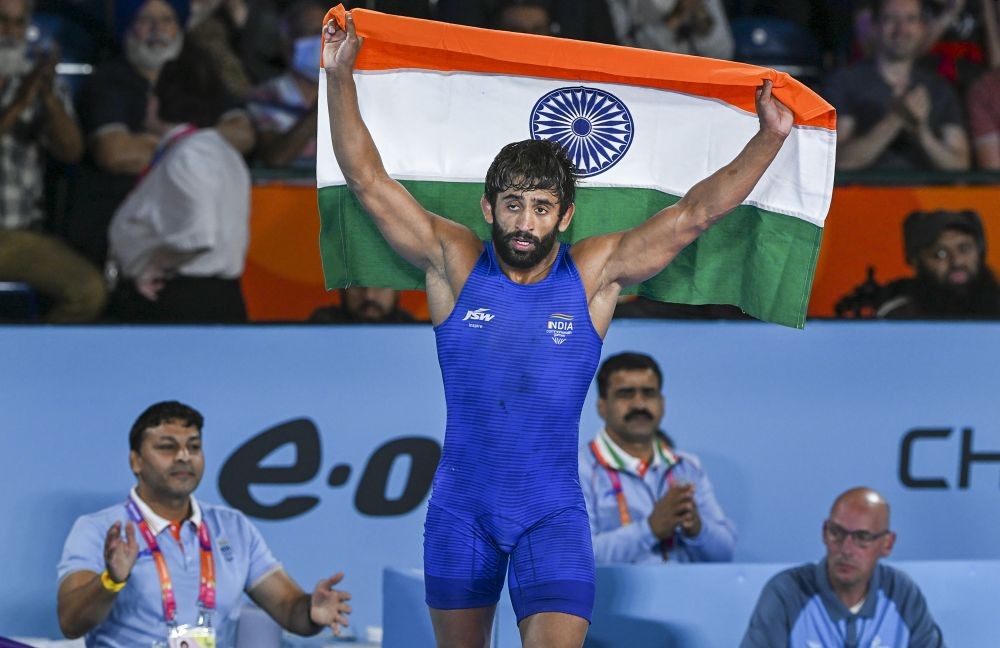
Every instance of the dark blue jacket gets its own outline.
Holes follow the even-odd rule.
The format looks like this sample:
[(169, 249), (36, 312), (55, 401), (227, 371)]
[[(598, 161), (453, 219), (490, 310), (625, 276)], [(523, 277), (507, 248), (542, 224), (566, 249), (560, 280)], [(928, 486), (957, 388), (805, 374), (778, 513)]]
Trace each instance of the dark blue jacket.
[(905, 648), (940, 648), (944, 646), (942, 635), (930, 614), (924, 598), (916, 584), (903, 572), (879, 563), (873, 572), (868, 594), (860, 610), (854, 615), (835, 595), (828, 581), (826, 563), (825, 559), (816, 564), (807, 564), (780, 572), (766, 584), (760, 596), (740, 648)]

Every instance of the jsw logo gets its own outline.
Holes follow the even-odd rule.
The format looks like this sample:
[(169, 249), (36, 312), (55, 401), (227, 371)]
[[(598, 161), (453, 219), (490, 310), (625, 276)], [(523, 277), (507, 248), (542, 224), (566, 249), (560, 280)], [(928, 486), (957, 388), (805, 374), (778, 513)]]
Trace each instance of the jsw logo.
[(496, 316), (493, 314), (488, 314), (489, 309), (483, 308), (473, 310), (469, 310), (462, 321), (471, 320), (491, 321)]

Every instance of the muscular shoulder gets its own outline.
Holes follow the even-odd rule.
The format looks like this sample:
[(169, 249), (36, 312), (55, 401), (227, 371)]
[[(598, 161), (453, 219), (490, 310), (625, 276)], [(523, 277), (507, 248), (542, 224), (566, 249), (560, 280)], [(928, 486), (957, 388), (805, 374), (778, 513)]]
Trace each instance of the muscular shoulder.
[(612, 253), (617, 243), (620, 233), (612, 233), (614, 234), (598, 235), (585, 238), (574, 244), (570, 250), (570, 254), (575, 264), (580, 268), (591, 266), (600, 267)]
[[(621, 232), (589, 237), (574, 244), (569, 253), (579, 273), (589, 299), (609, 286), (609, 263), (621, 240)], [(613, 298), (617, 298), (620, 287), (616, 287)]]

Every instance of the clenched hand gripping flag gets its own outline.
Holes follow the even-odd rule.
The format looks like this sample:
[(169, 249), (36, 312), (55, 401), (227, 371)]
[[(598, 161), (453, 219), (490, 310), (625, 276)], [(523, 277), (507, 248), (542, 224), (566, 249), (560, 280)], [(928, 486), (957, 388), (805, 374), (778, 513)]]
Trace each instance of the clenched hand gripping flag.
[[(774, 162), (745, 203), (694, 242), (663, 271), (637, 288), (640, 295), (674, 303), (736, 305), (756, 318), (802, 328), (832, 188), (835, 157), (835, 111), (827, 102), (784, 73), (739, 63), (538, 36), (493, 31), (354, 10), (355, 26), (364, 39), (355, 72), (361, 110), (390, 175), (403, 183), (426, 209), (467, 225), (485, 240), (490, 236), (479, 205), (489, 164), (504, 144), (532, 137), (558, 140), (567, 149), (582, 174), (574, 219), (562, 240), (569, 241), (632, 227), (677, 200), (693, 185), (732, 160), (758, 130), (754, 96), (764, 78), (774, 81), (774, 95), (795, 112), (795, 127)], [(394, 254), (348, 189), (333, 153), (326, 106), (325, 75), (321, 69), (317, 167), (323, 264), (327, 288), (358, 285), (423, 289), (423, 274)], [(326, 15), (344, 24), (345, 10), (339, 5)]]

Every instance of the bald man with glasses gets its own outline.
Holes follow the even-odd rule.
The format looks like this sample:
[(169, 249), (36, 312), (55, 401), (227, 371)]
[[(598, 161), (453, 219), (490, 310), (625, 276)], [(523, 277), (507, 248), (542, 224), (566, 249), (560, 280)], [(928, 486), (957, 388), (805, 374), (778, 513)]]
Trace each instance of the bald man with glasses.
[(817, 564), (806, 564), (779, 573), (764, 586), (740, 648), (823, 647), (894, 647), (935, 648), (944, 646), (943, 638), (917, 585), (905, 573), (878, 562), (890, 554), (896, 538), (889, 525), (889, 505), (879, 493), (871, 489), (861, 487), (848, 490), (838, 497), (822, 527), (823, 540), (827, 550), (826, 557)]

